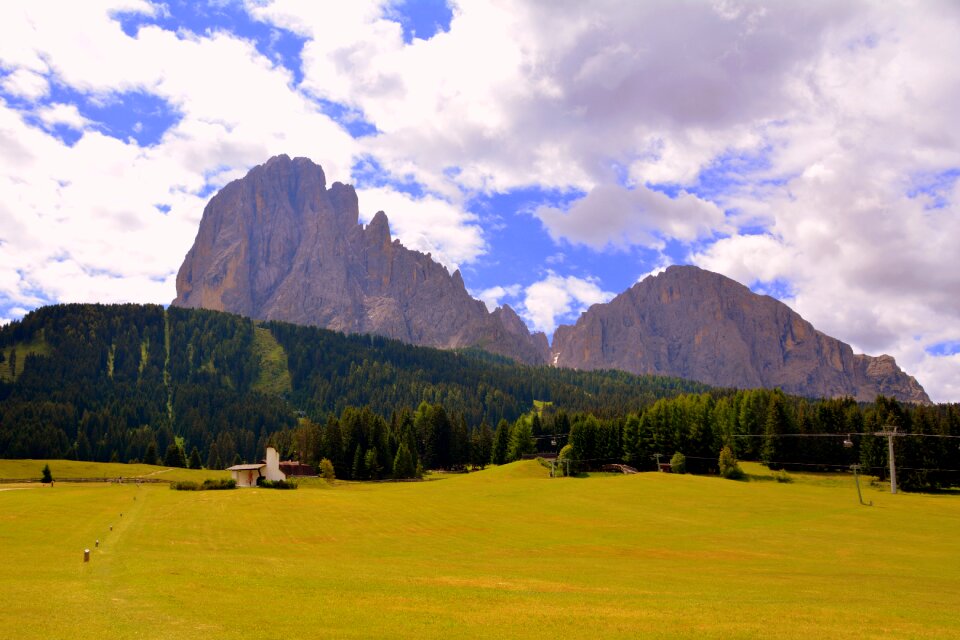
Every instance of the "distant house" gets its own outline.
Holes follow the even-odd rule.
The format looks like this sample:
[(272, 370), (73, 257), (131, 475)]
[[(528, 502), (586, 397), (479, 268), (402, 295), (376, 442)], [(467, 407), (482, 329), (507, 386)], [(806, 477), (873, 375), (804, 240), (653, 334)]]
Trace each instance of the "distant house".
[(304, 464), (297, 461), (281, 461), (279, 464), (280, 471), (288, 477), (295, 476), (316, 476), (317, 474), (316, 470), (310, 465)]
[(235, 465), (228, 468), (238, 487), (256, 487), (257, 479), (262, 477), (272, 481), (285, 480), (287, 476), (282, 470), (277, 451), (269, 446), (266, 450), (266, 460), (260, 463)]

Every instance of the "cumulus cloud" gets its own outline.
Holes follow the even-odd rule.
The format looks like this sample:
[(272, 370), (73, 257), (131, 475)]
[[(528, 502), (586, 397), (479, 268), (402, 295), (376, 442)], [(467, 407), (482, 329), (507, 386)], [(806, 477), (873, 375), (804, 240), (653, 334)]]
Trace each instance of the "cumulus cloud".
[(524, 288), (524, 300), (518, 312), (536, 330), (551, 334), (562, 319), (587, 310), (591, 305), (609, 301), (615, 294), (602, 289), (594, 279), (586, 279), (573, 276), (562, 276), (550, 271), (546, 277)]
[(615, 185), (599, 185), (591, 190), (585, 197), (574, 202), (566, 211), (551, 207), (539, 207), (535, 213), (554, 240), (563, 239), (575, 244), (582, 244), (601, 250), (609, 246), (624, 248), (634, 245), (659, 248), (663, 246), (663, 237), (689, 241), (710, 235), (716, 230), (724, 227), (724, 213), (717, 205), (685, 192), (674, 198), (640, 185), (631, 189)]
[[(172, 290), (170, 278), (192, 240), (208, 192), (278, 152), (308, 156), (321, 163), (331, 180), (348, 180), (357, 157), (371, 157), (388, 173), (417, 181), (430, 196), (412, 197), (385, 186), (360, 193), (365, 216), (382, 207), (400, 239), (453, 265), (475, 261), (487, 248), (480, 222), (463, 206), (474, 195), (527, 187), (584, 191), (588, 196), (564, 209), (545, 207), (535, 211), (552, 238), (606, 252), (636, 245), (658, 248), (668, 239), (694, 262), (747, 283), (784, 281), (796, 295), (792, 304), (819, 328), (870, 352), (889, 352), (939, 400), (959, 400), (957, 357), (930, 355), (925, 348), (949, 337), (942, 328), (960, 325), (960, 191), (960, 136), (954, 122), (960, 107), (960, 10), (956, 3), (862, 2), (747, 3), (734, 1), (689, 3), (644, 2), (546, 3), (512, 0), (455, 2), (449, 30), (408, 44), (381, 0), (344, 3), (335, 10), (308, 0), (251, 0), (245, 5), (253, 18), (303, 36), (303, 84), (241, 37), (219, 29), (197, 34), (144, 26), (131, 38), (111, 16), (115, 11), (156, 13), (159, 5), (131, 0), (79, 3), (32, 2), (5, 13), (0, 29), (0, 122), (0, 303), (30, 308), (52, 295), (67, 295), (55, 278), (69, 280), (73, 296), (136, 295), (112, 277), (133, 278), (141, 291)], [(50, 87), (63, 87), (94, 102), (134, 94), (154, 97), (176, 115), (176, 122), (152, 144), (107, 136), (83, 109), (51, 111)], [(603, 292), (599, 281), (579, 299), (569, 279), (552, 273), (523, 290), (527, 319), (546, 329)], [(319, 109), (317, 99), (339, 102), (375, 126), (377, 134), (355, 140)], [(73, 127), (81, 136), (71, 148), (37, 125)]]
[(0, 87), (7, 93), (11, 95), (31, 100), (35, 100), (44, 96), (49, 92), (49, 84), (44, 76), (40, 74), (24, 68), (19, 68), (14, 71), (4, 78), (0, 83)]
[(39, 108), (36, 113), (40, 120), (45, 123), (48, 127), (53, 127), (57, 125), (65, 125), (74, 129), (81, 130), (91, 122), (81, 115), (76, 105), (57, 103)]
[(429, 195), (418, 198), (388, 187), (358, 189), (358, 195), (361, 219), (368, 223), (379, 210), (387, 214), (392, 234), (408, 248), (431, 254), (434, 259), (443, 264), (452, 272), (465, 263), (475, 260), (485, 249), (483, 234), (475, 216), (443, 199)]
[(781, 241), (769, 234), (757, 235), (738, 235), (718, 240), (703, 251), (693, 256), (693, 262), (702, 268), (721, 273), (740, 282), (748, 284), (757, 281), (771, 281), (793, 276), (796, 256), (792, 255), (793, 251)]
[[(348, 181), (357, 146), (351, 137), (319, 109), (312, 99), (290, 88), (290, 72), (260, 55), (249, 40), (222, 32), (199, 36), (145, 26), (130, 38), (111, 17), (116, 10), (153, 12), (153, 5), (135, 2), (102, 2), (96, 5), (37, 3), (6, 14), (0, 26), (0, 66), (13, 69), (4, 86), (42, 72), (94, 105), (116, 103), (128, 94), (151, 96), (170, 114), (171, 125), (155, 144), (142, 145), (129, 135), (106, 135), (107, 123), (92, 122), (73, 103), (40, 104), (18, 109), (0, 100), (0, 271), (17, 276), (0, 278), (0, 305), (32, 307), (49, 301), (166, 302), (175, 297), (174, 276), (195, 235), (199, 218), (210, 192), (276, 153), (311, 156), (323, 164), (329, 176)], [(51, 133), (57, 125), (83, 131), (71, 147)], [(39, 121), (49, 132), (32, 125)]]
[(502, 302), (505, 298), (516, 298), (522, 292), (522, 286), (518, 284), (506, 286), (499, 285), (482, 290), (478, 292), (470, 292), (474, 297), (484, 302), (488, 310), (492, 312), (498, 307), (501, 306)]

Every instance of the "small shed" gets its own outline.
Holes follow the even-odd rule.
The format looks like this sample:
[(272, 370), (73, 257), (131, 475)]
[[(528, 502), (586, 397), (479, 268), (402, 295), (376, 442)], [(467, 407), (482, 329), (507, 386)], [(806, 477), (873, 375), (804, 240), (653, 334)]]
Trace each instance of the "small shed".
[(258, 478), (262, 477), (272, 481), (285, 480), (287, 476), (280, 468), (279, 456), (275, 448), (269, 447), (266, 450), (266, 460), (259, 463), (234, 465), (228, 468), (238, 487), (256, 487)]
[(257, 479), (263, 476), (262, 470), (267, 466), (263, 463), (258, 463), (254, 464), (243, 464), (230, 466), (227, 470), (231, 472), (232, 476), (238, 487), (251, 487), (256, 486)]

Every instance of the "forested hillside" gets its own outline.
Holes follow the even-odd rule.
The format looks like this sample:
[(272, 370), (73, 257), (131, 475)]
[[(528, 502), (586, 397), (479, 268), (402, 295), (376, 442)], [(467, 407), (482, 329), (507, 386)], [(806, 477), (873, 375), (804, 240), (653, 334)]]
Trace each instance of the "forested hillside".
[(0, 456), (158, 462), (214, 468), (259, 459), (268, 443), (311, 464), (329, 458), (338, 478), (359, 479), (416, 476), (419, 468), (457, 468), (509, 461), (531, 453), (564, 451), (574, 468), (587, 469), (622, 461), (642, 469), (654, 469), (656, 459), (683, 453), (689, 472), (716, 473), (718, 453), (726, 445), (737, 458), (763, 461), (773, 469), (839, 469), (858, 462), (869, 475), (886, 476), (887, 440), (872, 434), (897, 427), (896, 451), (899, 481), (907, 488), (936, 488), (960, 484), (960, 405), (916, 406), (881, 397), (871, 404), (845, 399), (814, 400), (785, 395), (781, 391), (710, 389), (696, 383), (671, 378), (526, 366), (480, 351), (452, 352), (412, 346), (379, 337), (351, 335), (276, 322), (259, 323), (226, 313), (150, 306), (57, 305), (41, 309), (0, 330)]
[(573, 371), (518, 366), (511, 361), (481, 352), (452, 352), (411, 346), (379, 337), (345, 335), (317, 328), (278, 323), (256, 324), (248, 319), (225, 313), (148, 305), (68, 305), (46, 306), (0, 329), (0, 457), (66, 457), (106, 461), (151, 460), (177, 441), (188, 454), (195, 446), (204, 461), (230, 463), (236, 458), (256, 460), (273, 432), (293, 427), (301, 416), (322, 423), (331, 412), (338, 415), (349, 406), (366, 407), (384, 418), (403, 408), (415, 409), (423, 402), (440, 405), (470, 426), (516, 419), (538, 400), (553, 401), (572, 410), (611, 416), (638, 410), (659, 398), (706, 388), (698, 383), (660, 377), (639, 377), (617, 372), (578, 373)]

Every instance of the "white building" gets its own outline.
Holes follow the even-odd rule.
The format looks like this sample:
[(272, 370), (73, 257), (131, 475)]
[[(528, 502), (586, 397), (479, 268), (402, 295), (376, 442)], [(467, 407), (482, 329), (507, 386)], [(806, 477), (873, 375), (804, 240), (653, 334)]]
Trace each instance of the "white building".
[(260, 463), (235, 465), (228, 468), (238, 487), (256, 487), (257, 479), (261, 477), (273, 481), (286, 480), (286, 475), (280, 469), (280, 462), (278, 452), (269, 446), (266, 450), (266, 461)]

